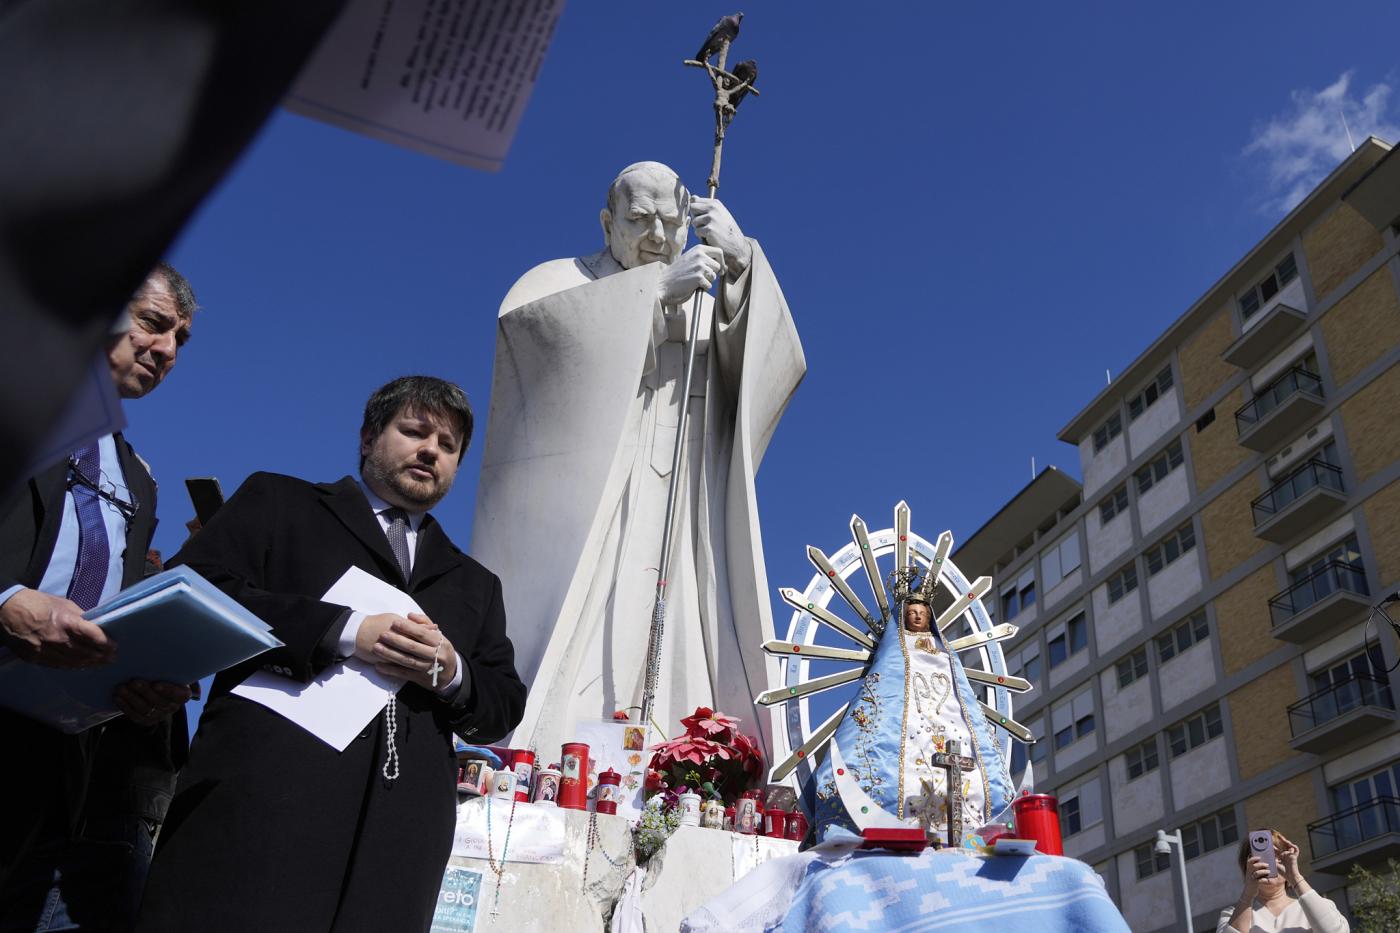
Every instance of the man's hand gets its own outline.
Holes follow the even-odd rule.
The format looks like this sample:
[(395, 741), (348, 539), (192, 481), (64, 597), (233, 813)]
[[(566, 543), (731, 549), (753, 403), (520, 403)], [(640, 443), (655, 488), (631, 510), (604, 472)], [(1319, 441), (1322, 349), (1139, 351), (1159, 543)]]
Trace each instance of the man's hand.
[(70, 600), (30, 589), (25, 589), (16, 593), (0, 607), (0, 627), (4, 630), (6, 644), (23, 660), (51, 667), (71, 669), (91, 667), (109, 663), (115, 656), (116, 645), (97, 624), (82, 618), (82, 609)]
[(693, 197), (690, 204), (692, 227), (703, 243), (718, 248), (723, 252), (726, 271), (730, 279), (736, 279), (748, 269), (752, 261), (752, 245), (745, 237), (727, 208), (717, 199)]
[(114, 698), (119, 708), (128, 720), (142, 726), (151, 726), (170, 716), (193, 696), (189, 685), (161, 682), (153, 683), (141, 680), (131, 680), (117, 687)]
[[(439, 692), (453, 680), (457, 672), (457, 651), (427, 616), (412, 612), (407, 618), (398, 618), (380, 634), (371, 651), (377, 669), (381, 674), (417, 684), (433, 692)], [(442, 665), (434, 685), (431, 670), (435, 663)], [(370, 622), (368, 617), (360, 630)]]
[(658, 286), (658, 296), (663, 306), (677, 306), (687, 300), (697, 291), (707, 291), (720, 273), (724, 259), (723, 251), (715, 246), (697, 245), (686, 251), (664, 270)]

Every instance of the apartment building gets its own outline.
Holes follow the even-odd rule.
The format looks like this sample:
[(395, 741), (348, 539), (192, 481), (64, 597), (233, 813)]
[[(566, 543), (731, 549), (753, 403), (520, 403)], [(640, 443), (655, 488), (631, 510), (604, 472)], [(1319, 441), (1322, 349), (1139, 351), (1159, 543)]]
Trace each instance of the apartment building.
[(1251, 828), (1275, 827), (1301, 846), (1304, 871), (1316, 887), (1344, 904), (1350, 867), (1400, 855), (1400, 735), (1396, 636), (1371, 608), (1400, 587), (1400, 156), (1374, 137), (1361, 146), (1063, 428), (1058, 437), (1078, 449), (1084, 483), (1047, 468), (958, 549), (954, 560), (969, 575), (990, 574), (995, 582), (988, 608), (1022, 630), (1006, 649), (1010, 669), (1037, 684), (1015, 713), (1041, 739), (1028, 753), (1038, 789), (1059, 795), (1066, 852), (1095, 865), (1135, 931), (1184, 929), (1177, 850), (1169, 858), (1153, 852), (1157, 830), (1182, 831), (1190, 898), (1197, 928), (1213, 928), (1217, 914), (1238, 897), (1237, 841)]

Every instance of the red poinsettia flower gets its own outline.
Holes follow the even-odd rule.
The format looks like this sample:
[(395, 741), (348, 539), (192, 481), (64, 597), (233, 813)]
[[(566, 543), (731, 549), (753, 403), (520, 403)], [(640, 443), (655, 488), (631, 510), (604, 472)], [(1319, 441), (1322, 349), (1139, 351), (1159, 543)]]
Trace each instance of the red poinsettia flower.
[(738, 734), (737, 727), (739, 720), (706, 707), (697, 707), (695, 713), (681, 720), (689, 735), (702, 735), (714, 738), (719, 741), (728, 741)]

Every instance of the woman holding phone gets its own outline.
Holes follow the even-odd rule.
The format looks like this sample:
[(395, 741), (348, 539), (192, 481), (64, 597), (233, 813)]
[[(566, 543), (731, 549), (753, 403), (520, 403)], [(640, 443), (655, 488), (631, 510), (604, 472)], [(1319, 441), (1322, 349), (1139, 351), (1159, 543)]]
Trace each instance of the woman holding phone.
[[(1302, 876), (1298, 866), (1299, 847), (1276, 831), (1272, 831), (1270, 843), (1262, 854), (1252, 854), (1248, 838), (1240, 844), (1239, 861), (1244, 880), (1242, 893), (1234, 906), (1222, 911), (1217, 926), (1217, 933), (1279, 933), (1283, 931), (1312, 931), (1316, 933), (1349, 933), (1349, 924), (1333, 902), (1314, 891)], [(1268, 854), (1274, 855), (1277, 872), (1271, 871)]]

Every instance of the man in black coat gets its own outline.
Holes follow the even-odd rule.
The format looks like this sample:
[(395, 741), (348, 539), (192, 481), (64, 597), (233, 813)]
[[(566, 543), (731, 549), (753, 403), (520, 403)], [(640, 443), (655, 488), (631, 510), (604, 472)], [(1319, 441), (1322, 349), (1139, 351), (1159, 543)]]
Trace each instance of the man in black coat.
[[(464, 394), (454, 384), (428, 377), (404, 377), (381, 388), (369, 399), (361, 432), (361, 477), (321, 485), (269, 473), (253, 474), (177, 557), (267, 622), (284, 645), (217, 676), (156, 853), (138, 927), (142, 932), (427, 931), (453, 840), (456, 802), (454, 732), (484, 743), (506, 736), (522, 716), (526, 690), (515, 672), (498, 577), (456, 548), (427, 511), (447, 493), (470, 438), (473, 417)], [(260, 669), (304, 683), (352, 655), (404, 683), (393, 701), (342, 751), (232, 689)], [(406, 592), (424, 610), (422, 615), (367, 614), (320, 599), (353, 566)]]
[[(0, 778), (6, 813), (0, 821), (0, 930), (130, 930), (155, 833), (173, 790), (175, 772), (187, 743), (183, 704), (190, 694), (187, 686), (133, 682), (120, 688), (115, 699), (126, 715), (79, 735), (69, 735), (9, 711), (0, 711), (0, 741), (9, 756)], [(156, 522), (156, 486), (143, 462), (120, 434), (103, 437), (70, 459), (33, 475), (0, 506), (0, 632), (4, 646), (25, 661), (60, 668), (89, 666), (110, 660), (116, 647), (82, 612), (142, 579)], [(196, 301), (187, 281), (172, 267), (161, 263), (127, 305), (127, 322), (109, 344), (108, 363), (119, 394), (127, 400), (147, 395), (168, 375), (189, 332)]]

